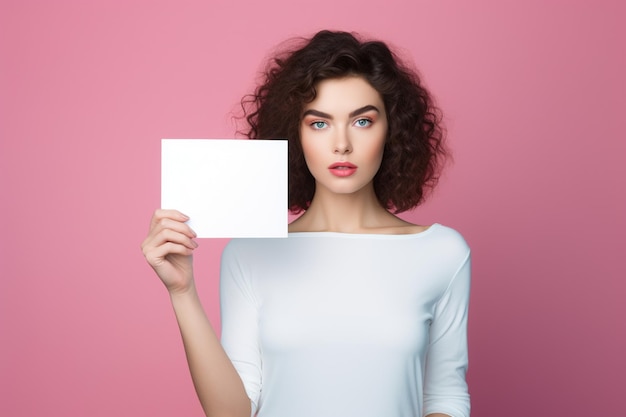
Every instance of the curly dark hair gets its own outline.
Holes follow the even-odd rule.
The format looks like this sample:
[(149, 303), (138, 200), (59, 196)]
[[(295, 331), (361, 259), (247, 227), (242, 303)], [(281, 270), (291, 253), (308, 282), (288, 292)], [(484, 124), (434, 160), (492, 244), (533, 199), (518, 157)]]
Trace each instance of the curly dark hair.
[(373, 181), (375, 193), (382, 207), (397, 213), (411, 209), (423, 202), (426, 192), (436, 186), (441, 168), (448, 153), (444, 143), (444, 131), (441, 125), (441, 114), (417, 74), (401, 62), (385, 43), (378, 41), (361, 41), (353, 33), (325, 31), (317, 32), (312, 38), (293, 40), (298, 44), (276, 54), (269, 62), (255, 91), (240, 101), (249, 129), (243, 132), (249, 139), (289, 139), (289, 209), (296, 214), (308, 208), (315, 193), (315, 181), (307, 167), (300, 142), (300, 125), (305, 104), (316, 98), (316, 85), (322, 80), (356, 75), (365, 78), (382, 97), (387, 114), (388, 129), (381, 166)]

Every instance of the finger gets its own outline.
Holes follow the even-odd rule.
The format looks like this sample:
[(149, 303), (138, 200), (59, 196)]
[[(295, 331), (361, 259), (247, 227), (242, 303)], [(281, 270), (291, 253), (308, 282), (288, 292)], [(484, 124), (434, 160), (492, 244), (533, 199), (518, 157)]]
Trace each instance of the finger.
[(155, 248), (145, 256), (149, 264), (155, 267), (159, 267), (164, 261), (167, 255), (180, 255), (187, 256), (192, 255), (193, 251), (194, 250), (182, 245), (171, 242), (167, 242), (167, 243)]
[(196, 242), (186, 235), (169, 229), (163, 229), (158, 233), (147, 237), (142, 244), (142, 249), (144, 256), (148, 257), (150, 253), (169, 243), (180, 245), (192, 250), (199, 246)]
[(194, 248), (191, 248), (185, 245), (173, 242), (166, 242), (158, 246), (151, 247), (147, 250), (144, 250), (144, 256), (149, 263), (154, 266), (159, 265), (170, 255), (181, 255), (188, 256), (192, 255)]
[(154, 225), (149, 234), (156, 234), (163, 230), (170, 229), (179, 233), (185, 234), (187, 236), (191, 238), (197, 237), (196, 233), (192, 230), (188, 224), (180, 221), (169, 218), (162, 218), (156, 223)]
[(151, 220), (151, 229), (155, 225), (159, 223), (162, 219), (170, 219), (181, 222), (185, 222), (189, 220), (189, 217), (177, 210), (169, 209), (157, 209), (154, 213)]

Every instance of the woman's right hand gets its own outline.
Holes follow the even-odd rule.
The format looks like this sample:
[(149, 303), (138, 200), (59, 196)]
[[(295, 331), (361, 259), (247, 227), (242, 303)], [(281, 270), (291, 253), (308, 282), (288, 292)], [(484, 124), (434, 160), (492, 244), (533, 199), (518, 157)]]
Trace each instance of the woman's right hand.
[(171, 294), (185, 292), (193, 286), (193, 269), (192, 252), (199, 245), (193, 240), (196, 236), (195, 232), (184, 222), (190, 218), (175, 210), (167, 210), (157, 209), (153, 214), (148, 235), (141, 246), (144, 255), (147, 261), (157, 274)]

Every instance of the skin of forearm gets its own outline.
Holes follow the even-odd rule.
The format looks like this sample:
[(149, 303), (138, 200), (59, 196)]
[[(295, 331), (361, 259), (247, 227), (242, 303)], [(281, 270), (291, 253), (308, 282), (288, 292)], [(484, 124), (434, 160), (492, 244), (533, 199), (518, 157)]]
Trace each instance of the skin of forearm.
[(191, 288), (184, 293), (170, 294), (172, 304), (179, 326), (193, 383), (203, 409), (207, 417), (249, 417), (251, 412), (250, 403), (241, 380), (232, 363), (225, 352), (206, 315), (195, 288)]

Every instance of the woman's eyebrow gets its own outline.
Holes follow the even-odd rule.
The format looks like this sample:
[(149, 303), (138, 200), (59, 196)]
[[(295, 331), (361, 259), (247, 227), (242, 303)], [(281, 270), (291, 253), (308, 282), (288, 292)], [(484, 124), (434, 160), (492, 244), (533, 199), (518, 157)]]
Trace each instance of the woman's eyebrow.
[(372, 105), (367, 105), (365, 106), (360, 108), (353, 111), (349, 114), (349, 117), (354, 117), (356, 116), (372, 110), (378, 112), (376, 113), (380, 113), (379, 109), (376, 106)]
[(308, 110), (304, 112), (302, 117), (304, 117), (308, 115), (310, 115), (322, 118), (331, 119), (332, 119), (332, 116), (331, 115), (317, 110), (311, 109)]
[[(376, 106), (372, 105), (366, 105), (351, 112), (349, 115), (350, 118), (364, 113), (373, 110), (380, 114), (380, 110)], [(322, 118), (331, 119), (332, 121), (333, 117), (330, 114), (313, 109), (309, 109), (303, 113), (303, 117), (310, 115)]]

